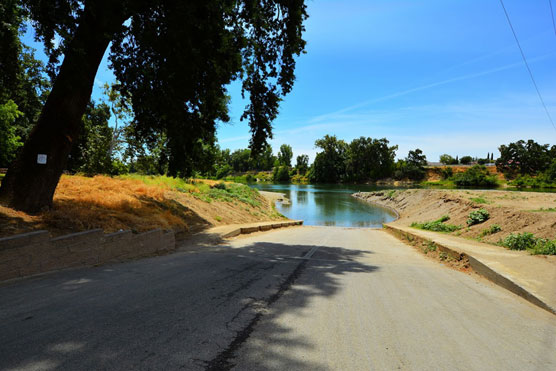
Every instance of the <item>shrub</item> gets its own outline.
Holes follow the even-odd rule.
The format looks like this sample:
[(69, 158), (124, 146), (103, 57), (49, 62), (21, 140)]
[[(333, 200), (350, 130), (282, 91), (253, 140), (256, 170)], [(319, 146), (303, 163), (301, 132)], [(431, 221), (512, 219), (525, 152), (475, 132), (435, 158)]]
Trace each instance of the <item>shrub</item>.
[(468, 226), (472, 226), (473, 225), (482, 223), (489, 219), (489, 213), (486, 209), (480, 208), (482, 209), (476, 210), (471, 212), (467, 221)]
[(512, 250), (524, 250), (533, 248), (536, 243), (536, 239), (532, 233), (526, 232), (521, 233), (523, 234), (514, 234), (512, 233), (505, 238), (502, 242), (502, 245)]
[(453, 170), (451, 167), (448, 167), (441, 169), (440, 172), (442, 179), (446, 180), (452, 177), (454, 173), (453, 174)]
[(495, 176), (491, 175), (487, 169), (484, 165), (474, 165), (463, 173), (459, 173), (454, 176), (454, 182), (456, 186), (463, 187), (469, 186), (482, 187), (496, 187), (498, 184)]
[(278, 166), (274, 168), (273, 175), (273, 181), (282, 182), (286, 182), (290, 180), (290, 176), (288, 167), (286, 166)]
[(534, 246), (531, 251), (532, 254), (554, 255), (556, 255), (556, 240), (551, 241), (551, 240), (546, 239), (538, 238)]
[(447, 214), (437, 220), (428, 222), (419, 223), (415, 222), (411, 224), (411, 227), (426, 230), (441, 232), (452, 232), (461, 229), (461, 226), (447, 224), (443, 223), (447, 221), (451, 218)]

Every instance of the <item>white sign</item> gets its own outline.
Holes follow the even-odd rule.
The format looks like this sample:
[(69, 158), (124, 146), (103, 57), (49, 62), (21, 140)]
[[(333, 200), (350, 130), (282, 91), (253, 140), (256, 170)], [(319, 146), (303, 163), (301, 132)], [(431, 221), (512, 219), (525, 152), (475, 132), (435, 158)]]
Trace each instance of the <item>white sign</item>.
[(45, 154), (38, 154), (37, 157), (37, 163), (40, 164), (46, 164), (47, 162), (47, 155)]

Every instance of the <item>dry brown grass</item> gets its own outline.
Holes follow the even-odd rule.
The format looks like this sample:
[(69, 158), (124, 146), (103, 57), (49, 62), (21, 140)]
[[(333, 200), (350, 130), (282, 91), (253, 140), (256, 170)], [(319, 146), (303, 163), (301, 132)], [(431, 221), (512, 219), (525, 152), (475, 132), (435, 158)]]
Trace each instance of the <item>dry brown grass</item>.
[(197, 195), (210, 190), (210, 186), (219, 182), (208, 180), (195, 180), (190, 182), (164, 177), (113, 178), (105, 176), (86, 177), (82, 176), (62, 176), (55, 193), (52, 210), (36, 215), (29, 215), (0, 205), (0, 237), (41, 229), (48, 230), (52, 236), (56, 236), (85, 230), (99, 228), (108, 233), (120, 230), (129, 230), (140, 232), (158, 228), (175, 231), (180, 234), (197, 231), (212, 225), (243, 223), (281, 218), (272, 208), (271, 204), (261, 196), (257, 196), (257, 206), (234, 199), (232, 201), (215, 198), (207, 201)]
[(185, 231), (207, 224), (204, 220), (189, 209), (170, 198), (166, 197), (169, 188), (160, 185), (154, 186), (147, 185), (139, 180), (116, 179), (104, 176), (96, 176), (92, 178), (77, 176), (62, 176), (54, 196), (53, 208), (49, 211), (33, 216), (5, 207), (0, 207), (0, 222), (1, 227), (0, 235), (8, 235), (33, 229), (48, 229), (52, 235), (59, 235), (89, 229), (100, 228), (107, 232), (130, 229), (140, 232), (157, 228)]

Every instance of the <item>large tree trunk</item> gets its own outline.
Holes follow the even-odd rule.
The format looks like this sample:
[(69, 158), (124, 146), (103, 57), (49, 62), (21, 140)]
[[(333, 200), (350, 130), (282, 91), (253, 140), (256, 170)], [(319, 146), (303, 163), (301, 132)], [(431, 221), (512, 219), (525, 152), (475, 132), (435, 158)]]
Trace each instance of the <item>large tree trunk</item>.
[[(126, 19), (122, 6), (117, 5), (120, 1), (107, 1), (95, 1), (87, 3), (74, 37), (70, 43), (50, 94), (38, 120), (20, 154), (8, 171), (0, 189), (0, 199), (11, 207), (28, 212), (36, 212), (48, 208), (52, 205), (53, 196), (61, 175), (65, 167), (72, 144), (78, 137), (82, 124), (82, 117), (90, 98), (97, 70), (110, 41)], [(40, 164), (38, 160), (39, 155), (46, 155), (46, 164)]]

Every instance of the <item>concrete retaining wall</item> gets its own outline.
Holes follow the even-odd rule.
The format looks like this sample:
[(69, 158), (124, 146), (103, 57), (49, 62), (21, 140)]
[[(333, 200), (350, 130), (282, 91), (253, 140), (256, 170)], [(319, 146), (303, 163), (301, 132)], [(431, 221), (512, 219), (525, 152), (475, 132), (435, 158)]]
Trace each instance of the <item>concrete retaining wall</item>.
[(96, 229), (62, 236), (51, 239), (47, 231), (36, 231), (4, 238), (0, 238), (0, 281), (20, 277), (41, 273), (64, 268), (95, 265), (141, 257), (168, 253), (176, 249), (175, 237), (173, 231), (165, 232), (159, 229), (139, 234), (133, 234), (129, 231), (123, 231), (105, 235), (100, 229)]

